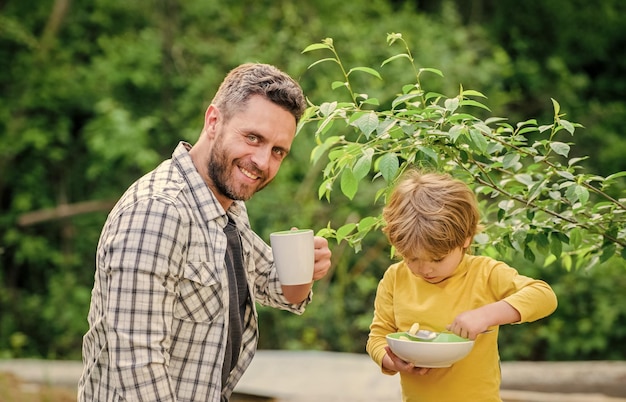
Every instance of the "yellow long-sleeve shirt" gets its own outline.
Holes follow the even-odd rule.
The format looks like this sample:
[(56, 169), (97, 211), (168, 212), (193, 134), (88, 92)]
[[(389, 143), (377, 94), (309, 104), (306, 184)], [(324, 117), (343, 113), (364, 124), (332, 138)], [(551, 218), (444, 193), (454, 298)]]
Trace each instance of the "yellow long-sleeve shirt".
[[(403, 261), (390, 266), (379, 283), (375, 301), (375, 311), (366, 348), (369, 355), (381, 368), (387, 342), (385, 336), (390, 333), (408, 330), (414, 322), (419, 322), (421, 328), (443, 330), (459, 313), (477, 308), (493, 302), (504, 300), (516, 309), (521, 315), (520, 323), (534, 321), (551, 314), (557, 307), (556, 297), (550, 286), (544, 282), (521, 275), (514, 269), (503, 263), (488, 257), (466, 255), (451, 277), (437, 284), (432, 284), (413, 274)], [(447, 368), (434, 368), (424, 375), (400, 374), (404, 402), (483, 402), (500, 401), (499, 392), (501, 378), (497, 340), (498, 327), (493, 327), (493, 332), (479, 335), (471, 352), (467, 357)], [(385, 374), (395, 373), (382, 369)]]

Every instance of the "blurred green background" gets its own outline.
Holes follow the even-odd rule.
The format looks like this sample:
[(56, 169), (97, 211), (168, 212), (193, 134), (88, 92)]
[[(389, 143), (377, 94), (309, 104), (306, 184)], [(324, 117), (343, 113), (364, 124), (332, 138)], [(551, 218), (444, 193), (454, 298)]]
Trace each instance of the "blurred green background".
[[(569, 119), (586, 127), (577, 131), (572, 152), (589, 158), (585, 169), (604, 175), (626, 170), (626, 134), (622, 126), (626, 113), (626, 23), (626, 1), (607, 0), (597, 3), (578, 0), (428, 1), (373, 0), (361, 2), (263, 0), (219, 2), (215, 0), (172, 1), (64, 0), (4, 1), (0, 3), (0, 358), (25, 357), (79, 359), (93, 281), (95, 249), (107, 212), (129, 184), (169, 156), (179, 140), (195, 141), (202, 127), (204, 112), (224, 75), (238, 64), (251, 61), (274, 64), (298, 79), (310, 100), (332, 99), (330, 65), (306, 69), (318, 56), (300, 53), (306, 46), (331, 36), (346, 63), (375, 67), (391, 53), (385, 41), (387, 33), (402, 32), (419, 65), (443, 70), (440, 92), (454, 94), (460, 86), (484, 92), (495, 115), (508, 116), (513, 123), (531, 118), (552, 122), (552, 97), (558, 100)], [(536, 323), (503, 327), (499, 340), (503, 360), (551, 360), (626, 359), (626, 262), (617, 256), (590, 270), (567, 271), (558, 261), (546, 266), (528, 262), (513, 253), (506, 260), (524, 274), (548, 280), (559, 297), (559, 307), (553, 315)], [(385, 237), (375, 234), (367, 238), (358, 254), (344, 244), (331, 244), (335, 258), (330, 276), (315, 284), (314, 302), (302, 317), (261, 307), (261, 349), (311, 349), (363, 353), (377, 282), (391, 261)], [(323, 166), (310, 165), (309, 154), (314, 145), (312, 132), (303, 131), (295, 140), (293, 150), (274, 183), (247, 203), (253, 228), (268, 241), (270, 232), (294, 226), (322, 229), (329, 221), (337, 226), (373, 211), (368, 196), (350, 201), (338, 196), (330, 203), (316, 199)], [(396, 90), (393, 83), (379, 82), (376, 91)]]

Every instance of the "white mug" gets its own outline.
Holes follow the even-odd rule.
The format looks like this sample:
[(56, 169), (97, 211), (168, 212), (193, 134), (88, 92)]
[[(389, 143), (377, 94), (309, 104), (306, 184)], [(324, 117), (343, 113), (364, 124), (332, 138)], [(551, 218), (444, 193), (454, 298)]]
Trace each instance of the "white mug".
[(311, 283), (313, 279), (314, 265), (314, 234), (312, 229), (295, 229), (291, 230), (275, 232), (270, 234), (270, 241), (274, 258), (274, 262), (277, 270), (281, 285), (298, 285)]

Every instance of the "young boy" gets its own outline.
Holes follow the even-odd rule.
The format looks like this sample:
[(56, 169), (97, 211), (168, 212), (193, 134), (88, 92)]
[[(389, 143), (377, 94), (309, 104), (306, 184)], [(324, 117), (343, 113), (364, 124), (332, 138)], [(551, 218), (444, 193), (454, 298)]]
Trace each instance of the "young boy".
[[(549, 285), (542, 281), (520, 275), (516, 270), (492, 258), (469, 255), (469, 248), (475, 234), (481, 229), (476, 197), (468, 186), (446, 174), (427, 173), (411, 170), (405, 174), (393, 192), (383, 212), (386, 225), (383, 230), (402, 261), (389, 267), (379, 284), (375, 301), (375, 310), (366, 349), (371, 358), (389, 375), (400, 373), (403, 401), (438, 402), (481, 401), (501, 401), (499, 390), (501, 379), (497, 341), (499, 325), (535, 321), (552, 313), (557, 307), (556, 297)], [(427, 368), (415, 367), (394, 355), (388, 347), (385, 338), (386, 334), (407, 330), (416, 322), (423, 328), (438, 331), (446, 329), (476, 342), (470, 354), (448, 368)]]

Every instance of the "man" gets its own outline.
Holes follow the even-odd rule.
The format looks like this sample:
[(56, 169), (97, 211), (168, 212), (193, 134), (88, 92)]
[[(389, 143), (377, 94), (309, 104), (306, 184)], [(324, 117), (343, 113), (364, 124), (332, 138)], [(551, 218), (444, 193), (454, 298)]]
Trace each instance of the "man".
[(194, 147), (182, 141), (168, 160), (133, 184), (126, 192), (109, 215), (102, 232), (97, 251), (95, 281), (89, 315), (90, 328), (83, 340), (83, 373), (79, 382), (78, 398), (80, 402), (109, 401), (227, 401), (255, 353), (258, 336), (256, 302), (300, 314), (310, 301), (313, 280), (321, 279), (329, 271), (331, 254), (326, 239), (315, 237), (315, 267), (311, 284), (283, 288), (278, 281), (270, 247), (251, 230), (244, 202), (272, 181), (290, 149), (305, 103), (301, 88), (295, 81), (275, 67), (263, 64), (244, 64), (229, 72), (206, 112), (203, 129)]

